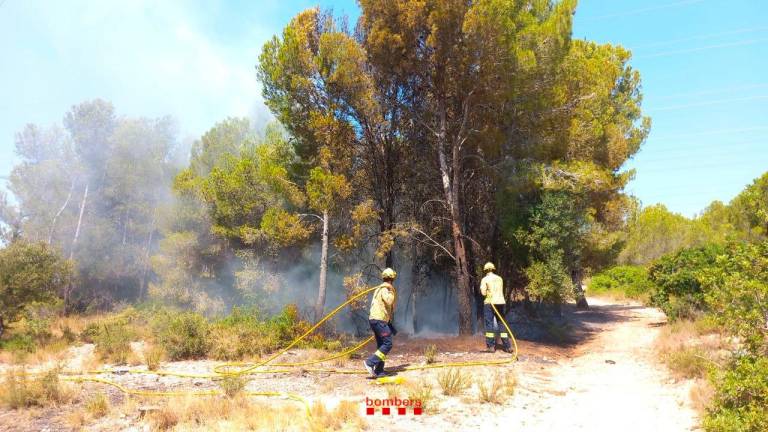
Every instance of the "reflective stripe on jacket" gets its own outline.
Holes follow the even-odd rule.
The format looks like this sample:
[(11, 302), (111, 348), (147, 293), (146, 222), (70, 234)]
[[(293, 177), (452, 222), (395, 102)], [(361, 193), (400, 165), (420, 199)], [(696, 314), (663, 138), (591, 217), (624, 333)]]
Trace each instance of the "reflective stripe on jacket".
[(387, 282), (380, 284), (374, 292), (371, 304), (369, 319), (374, 320), (378, 320), (386, 322), (392, 321), (394, 309), (395, 297), (394, 287)]
[(481, 294), (485, 297), (484, 304), (505, 304), (503, 289), (503, 281), (501, 277), (490, 271), (481, 281), (480, 288)]

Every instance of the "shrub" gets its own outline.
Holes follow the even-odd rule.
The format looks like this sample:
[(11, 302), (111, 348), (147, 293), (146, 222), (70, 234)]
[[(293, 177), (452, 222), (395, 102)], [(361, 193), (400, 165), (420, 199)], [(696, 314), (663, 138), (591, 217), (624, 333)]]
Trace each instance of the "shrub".
[(471, 386), (471, 376), (458, 368), (451, 368), (446, 371), (439, 373), (437, 379), (444, 395), (451, 396), (457, 395), (459, 394)]
[(706, 431), (715, 432), (730, 431), (759, 432), (768, 430), (768, 357), (746, 356), (737, 359), (727, 370), (718, 374), (715, 378), (716, 389), (713, 404), (704, 420), (703, 425)]
[(96, 346), (95, 348), (96, 352), (102, 360), (120, 364), (126, 363), (131, 352), (130, 342), (134, 335), (128, 325), (124, 322), (120, 320), (105, 320), (95, 326), (96, 330), (90, 329), (93, 334), (92, 338)]
[(53, 299), (57, 291), (68, 284), (72, 274), (71, 264), (44, 243), (28, 243), (16, 240), (0, 250), (0, 336), (2, 336), (5, 323), (15, 320), (28, 304), (35, 302), (45, 302)]
[(426, 346), (424, 352), (425, 360), (427, 364), (431, 364), (435, 362), (436, 360), (437, 353), (437, 349), (436, 345), (432, 344)]
[(243, 375), (228, 375), (220, 379), (218, 383), (225, 395), (230, 398), (233, 398), (244, 390), (249, 380)]
[(616, 266), (601, 272), (591, 278), (589, 285), (589, 290), (590, 294), (609, 294), (638, 299), (644, 298), (652, 292), (654, 287), (652, 282), (648, 278), (648, 273), (645, 268), (638, 266)]
[(158, 336), (159, 343), (164, 349), (170, 359), (173, 360), (192, 359), (204, 357), (208, 351), (210, 346), (208, 338), (210, 330), (208, 321), (202, 315), (191, 312), (184, 312), (172, 316), (159, 325)]
[(739, 337), (750, 352), (764, 356), (768, 355), (768, 292), (768, 240), (760, 243), (734, 243), (727, 245), (723, 254), (717, 258), (716, 264), (701, 272), (700, 278), (706, 293), (707, 304), (713, 312), (712, 318), (730, 333)]
[(715, 264), (717, 256), (723, 252), (722, 246), (712, 244), (707, 246), (687, 249), (671, 254), (665, 255), (652, 265), (649, 270), (649, 278), (655, 285), (651, 298), (653, 304), (661, 308), (671, 320), (683, 318), (695, 318), (706, 310), (705, 295), (701, 279), (702, 272)]

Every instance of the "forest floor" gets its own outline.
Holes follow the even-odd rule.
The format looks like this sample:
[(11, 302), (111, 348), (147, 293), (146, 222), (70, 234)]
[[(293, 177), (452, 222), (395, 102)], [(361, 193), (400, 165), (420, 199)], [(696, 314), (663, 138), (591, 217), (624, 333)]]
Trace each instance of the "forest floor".
[[(561, 344), (519, 340), (519, 362), (504, 365), (463, 368), (472, 385), (455, 396), (443, 396), (438, 377), (447, 369), (436, 369), (397, 372), (399, 366), (424, 364), (424, 346), (437, 345), (436, 365), (452, 362), (504, 359), (506, 352), (484, 353), (482, 336), (421, 339), (395, 337), (395, 347), (386, 365), (406, 381), (400, 385), (381, 386), (363, 376), (308, 372), (298, 368), (290, 373), (256, 375), (246, 386), (248, 391), (279, 391), (296, 393), (315, 403), (322, 403), (330, 412), (344, 401), (348, 409), (358, 409), (356, 422), (346, 424), (345, 430), (399, 431), (430, 430), (493, 430), (554, 431), (575, 430), (594, 431), (696, 431), (698, 420), (689, 398), (692, 381), (675, 381), (658, 359), (654, 343), (667, 319), (659, 310), (631, 303), (591, 298), (589, 311), (578, 311), (570, 305), (564, 309), (570, 336)], [(94, 383), (79, 385), (77, 403), (18, 411), (0, 410), (0, 430), (92, 430), (151, 430), (157, 425), (142, 418), (139, 408), (164, 402), (126, 397), (117, 389)], [(149, 390), (202, 390), (220, 388), (210, 380), (135, 374), (113, 374), (104, 376), (127, 387)], [(401, 416), (394, 407), (391, 414), (366, 415), (366, 400), (395, 398), (425, 398), (426, 412), (415, 416), (410, 408)], [(113, 407), (107, 415), (86, 421), (78, 415), (91, 394), (106, 393)], [(219, 362), (210, 361), (164, 362), (162, 370), (207, 373)], [(495, 403), (481, 402), (480, 383), (509, 380), (510, 376), (516, 383), (513, 392), (508, 386), (501, 390)], [(295, 402), (278, 399), (251, 398), (254, 403), (277, 409), (292, 409), (297, 419), (303, 415)], [(63, 359), (65, 369), (77, 368), (94, 347), (85, 345), (70, 349), (69, 358)], [(277, 417), (272, 425), (262, 427), (277, 430), (303, 430), (308, 424)], [(323, 355), (312, 350), (292, 350), (280, 361), (298, 361)], [(197, 426), (212, 430), (234, 430), (240, 428), (224, 419), (204, 422)], [(329, 367), (361, 369), (362, 359), (335, 361)], [(176, 429), (195, 430), (199, 428), (179, 425)], [(9, 366), (0, 364), (0, 372)]]

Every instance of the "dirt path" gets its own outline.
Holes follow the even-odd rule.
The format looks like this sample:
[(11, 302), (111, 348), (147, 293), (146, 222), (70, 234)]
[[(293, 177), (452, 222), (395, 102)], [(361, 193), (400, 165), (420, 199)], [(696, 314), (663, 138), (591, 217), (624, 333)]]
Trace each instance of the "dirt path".
[(617, 307), (592, 298), (594, 313), (612, 313), (623, 319), (600, 325), (602, 331), (591, 341), (579, 349), (578, 356), (557, 366), (550, 371), (553, 377), (550, 395), (538, 403), (542, 410), (539, 414), (522, 419), (523, 430), (550, 431), (576, 430), (603, 431), (681, 431), (696, 430), (696, 414), (690, 406), (688, 394), (690, 390), (689, 383), (674, 384), (665, 370), (655, 361), (653, 349), (654, 342), (659, 332), (659, 323), (666, 319), (658, 309), (642, 307)]
[[(502, 406), (486, 405), (478, 409), (476, 405), (454, 401), (444, 401), (441, 405), (441, 413), (417, 420), (425, 429), (478, 430), (570, 431), (581, 430), (593, 432), (636, 431), (672, 432), (697, 430), (697, 416), (689, 401), (690, 382), (675, 383), (662, 365), (658, 364), (653, 350), (654, 342), (666, 317), (659, 310), (635, 305), (621, 305), (597, 299), (590, 299), (591, 311), (573, 312), (576, 319), (594, 336), (575, 350), (570, 358), (559, 359), (556, 364), (551, 365), (521, 362), (513, 366), (519, 382), (517, 393)], [(409, 430), (409, 426), (398, 421), (403, 430)], [(387, 430), (383, 426), (375, 430)]]

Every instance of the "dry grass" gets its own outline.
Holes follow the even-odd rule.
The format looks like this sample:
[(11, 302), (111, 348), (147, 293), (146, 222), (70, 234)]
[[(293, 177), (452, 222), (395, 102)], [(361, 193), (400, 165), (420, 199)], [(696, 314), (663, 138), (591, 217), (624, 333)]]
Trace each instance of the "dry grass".
[(309, 421), (310, 425), (310, 430), (319, 432), (323, 431), (361, 430), (365, 424), (360, 414), (360, 406), (358, 402), (348, 401), (340, 401), (338, 405), (333, 410), (329, 410), (321, 403), (315, 403), (312, 407), (312, 416)]
[(144, 353), (143, 351), (144, 362), (148, 370), (153, 371), (158, 370), (162, 362), (165, 358), (165, 353), (164, 349), (160, 346), (156, 345), (152, 345), (145, 348)]
[(697, 379), (694, 383), (690, 390), (689, 395), (693, 408), (698, 412), (703, 415), (710, 406), (713, 398), (715, 394), (715, 390), (711, 383), (706, 379)]
[(433, 389), (431, 385), (425, 380), (423, 379), (406, 385), (406, 390), (407, 398), (413, 401), (421, 401), (421, 405), (426, 412), (435, 413), (438, 411), (438, 404), (434, 396)]
[(438, 374), (437, 379), (444, 395), (451, 396), (458, 395), (471, 386), (472, 382), (472, 376), (459, 368), (451, 368)]
[(681, 320), (670, 324), (662, 329), (656, 341), (655, 348), (660, 358), (677, 378), (703, 378), (711, 367), (716, 366), (729, 352), (729, 347), (726, 338), (719, 334), (709, 321), (701, 320), (693, 321), (687, 320)]
[[(508, 386), (507, 382), (508, 378), (497, 373), (492, 376), (477, 381), (478, 393), (478, 399), (480, 402), (487, 403), (501, 404), (505, 402), (506, 398), (509, 394)], [(514, 389), (514, 384), (512, 388)]]
[(104, 416), (109, 413), (110, 409), (110, 404), (108, 399), (105, 394), (101, 393), (93, 396), (85, 402), (85, 409), (91, 418), (100, 418)]
[(286, 404), (256, 400), (241, 395), (234, 398), (204, 397), (175, 399), (147, 416), (147, 420), (154, 430), (193, 430), (197, 431), (230, 430), (281, 430), (296, 431), (311, 430), (315, 431), (360, 430), (364, 424), (359, 412), (359, 405), (353, 402), (341, 402), (334, 410), (327, 410), (324, 406), (317, 404), (313, 406), (311, 420), (307, 417), (303, 407), (293, 403)]
[(59, 369), (52, 369), (43, 374), (31, 376), (23, 370), (8, 369), (5, 380), (0, 388), (0, 401), (2, 405), (12, 409), (27, 408), (35, 406), (47, 406), (67, 403), (74, 399), (75, 391), (71, 386), (62, 384), (59, 379)]
[(436, 345), (432, 344), (425, 346), (424, 354), (426, 363), (429, 364), (435, 363), (438, 351)]

